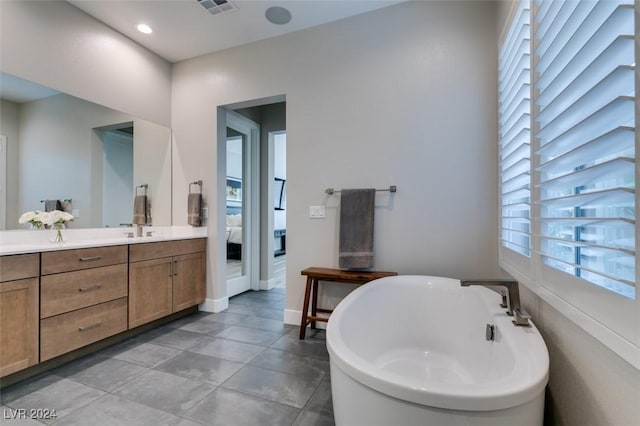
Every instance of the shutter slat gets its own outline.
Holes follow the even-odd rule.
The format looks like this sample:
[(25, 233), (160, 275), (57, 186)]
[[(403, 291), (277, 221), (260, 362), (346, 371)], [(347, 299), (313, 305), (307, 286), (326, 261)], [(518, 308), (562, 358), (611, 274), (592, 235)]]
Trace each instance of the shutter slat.
[(590, 140), (581, 145), (574, 147), (575, 142), (571, 141), (573, 145), (569, 146), (558, 144), (549, 144), (538, 150), (536, 153), (541, 159), (542, 163), (535, 170), (544, 173), (564, 174), (567, 170), (571, 170), (581, 165), (593, 163), (599, 160), (605, 160), (611, 158), (616, 154), (620, 156), (630, 155), (634, 151), (635, 140), (634, 129), (630, 127), (619, 127), (598, 137)]
[(535, 186), (539, 188), (552, 191), (554, 188), (581, 187), (588, 185), (595, 181), (601, 181), (612, 180), (617, 177), (627, 177), (633, 174), (635, 167), (635, 161), (631, 158), (626, 158), (622, 157), (611, 160), (573, 172), (569, 173), (547, 180), (542, 181)]
[(548, 139), (544, 138), (544, 135), (537, 134), (536, 137), (540, 140), (541, 146), (551, 143), (558, 144), (566, 144), (572, 139), (579, 142), (595, 135), (602, 135), (618, 127), (626, 126), (630, 127), (634, 127), (634, 107), (635, 101), (633, 97), (624, 96), (618, 98), (584, 119), (573, 127), (560, 134)]
[(584, 87), (589, 87), (603, 78), (617, 67), (623, 65), (631, 65), (634, 61), (634, 42), (633, 37), (627, 36), (619, 36), (586, 67), (573, 79), (557, 78), (545, 88), (544, 92), (539, 94), (536, 100), (536, 104), (543, 110), (559, 96), (564, 93), (573, 94), (576, 98), (584, 92)]
[(543, 129), (554, 123), (550, 120), (566, 122), (565, 127), (569, 127), (574, 123), (587, 116), (616, 98), (624, 96), (634, 96), (629, 91), (629, 87), (633, 88), (634, 80), (634, 68), (630, 66), (619, 66), (599, 81), (587, 81), (580, 87), (574, 84), (557, 96), (551, 104), (541, 109), (536, 119)]

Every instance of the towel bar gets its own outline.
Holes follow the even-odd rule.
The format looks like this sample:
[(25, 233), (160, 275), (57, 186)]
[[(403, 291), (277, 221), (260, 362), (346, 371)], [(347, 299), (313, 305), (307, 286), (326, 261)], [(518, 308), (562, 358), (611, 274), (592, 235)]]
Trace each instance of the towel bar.
[[(376, 189), (376, 191), (387, 191), (393, 193), (397, 192), (397, 188), (395, 185), (391, 185), (388, 189)], [(325, 191), (326, 194), (332, 195), (336, 193), (341, 192), (341, 190), (336, 190), (333, 188), (326, 188)]]
[[(71, 203), (72, 201), (72, 199), (70, 198), (68, 199), (63, 199), (62, 202), (67, 203)], [(47, 201), (48, 200), (40, 200), (40, 203), (43, 203)]]

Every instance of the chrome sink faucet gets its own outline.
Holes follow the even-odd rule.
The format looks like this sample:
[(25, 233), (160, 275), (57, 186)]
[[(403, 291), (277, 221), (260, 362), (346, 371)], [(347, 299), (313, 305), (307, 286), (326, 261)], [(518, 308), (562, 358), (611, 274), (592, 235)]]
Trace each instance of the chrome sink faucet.
[(142, 237), (143, 235), (143, 225), (141, 224), (137, 224), (136, 227), (136, 236), (138, 237)]
[(502, 297), (502, 302), (500, 306), (507, 309), (507, 314), (514, 317), (513, 323), (517, 326), (530, 326), (529, 321), (531, 318), (529, 314), (521, 308), (520, 302), (518, 282), (516, 280), (504, 279), (481, 279), (479, 280), (465, 279), (461, 281), (461, 285), (467, 287), (467, 286), (478, 285), (487, 287), (500, 286), (504, 287), (505, 291), (501, 293)]

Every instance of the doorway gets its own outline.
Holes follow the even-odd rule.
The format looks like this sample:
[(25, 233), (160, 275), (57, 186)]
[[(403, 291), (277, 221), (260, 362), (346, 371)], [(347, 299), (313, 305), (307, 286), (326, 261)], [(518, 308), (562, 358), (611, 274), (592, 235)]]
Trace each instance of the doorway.
[[(279, 156), (283, 166), (275, 170), (275, 146), (285, 148), (281, 142), (286, 136), (286, 104), (284, 95), (218, 108), (217, 152), (218, 158), (217, 170), (218, 188), (217, 196), (219, 217), (216, 227), (219, 234), (227, 236), (218, 242), (219, 254), (217, 263), (220, 267), (220, 278), (226, 280), (226, 298), (248, 290), (269, 290), (275, 287), (285, 287), (286, 227), (284, 220), (286, 201), (286, 173), (283, 169), (287, 166), (284, 154)], [(279, 266), (273, 268), (278, 260)]]

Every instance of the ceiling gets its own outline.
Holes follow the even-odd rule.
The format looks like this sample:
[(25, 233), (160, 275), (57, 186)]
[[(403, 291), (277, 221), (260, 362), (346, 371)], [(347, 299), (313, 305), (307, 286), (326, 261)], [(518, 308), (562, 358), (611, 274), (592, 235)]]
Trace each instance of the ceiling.
[[(194, 57), (307, 28), (389, 6), (405, 0), (228, 0), (234, 8), (227, 12), (212, 15), (196, 0), (68, 0), (68, 2), (162, 57), (172, 63)], [(273, 24), (265, 19), (265, 11), (272, 6), (280, 6), (289, 10), (292, 18), (289, 23), (282, 25)], [(139, 23), (145, 23), (153, 29), (153, 34), (144, 34), (135, 29)]]

